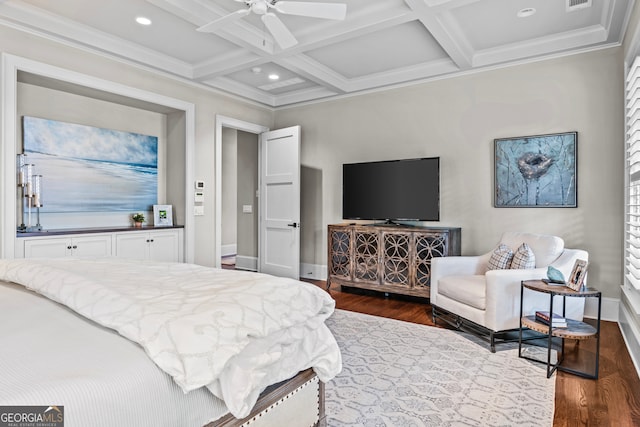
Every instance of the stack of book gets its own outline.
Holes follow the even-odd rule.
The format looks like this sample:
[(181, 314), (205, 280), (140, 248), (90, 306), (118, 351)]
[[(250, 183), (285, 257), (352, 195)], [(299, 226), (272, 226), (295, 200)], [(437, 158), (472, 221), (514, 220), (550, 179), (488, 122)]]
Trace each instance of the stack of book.
[[(552, 328), (567, 328), (567, 322), (565, 318), (553, 312), (551, 323)], [(550, 316), (548, 311), (535, 311), (535, 320), (548, 326), (550, 322)]]

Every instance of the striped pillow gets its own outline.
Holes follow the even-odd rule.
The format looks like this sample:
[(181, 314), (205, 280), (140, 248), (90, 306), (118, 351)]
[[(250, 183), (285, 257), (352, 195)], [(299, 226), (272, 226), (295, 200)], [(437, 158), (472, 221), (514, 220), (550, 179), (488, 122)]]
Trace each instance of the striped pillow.
[(536, 267), (536, 261), (535, 256), (532, 250), (527, 243), (522, 243), (515, 253), (510, 267), (512, 269), (532, 269)]
[(489, 260), (487, 268), (488, 270), (492, 270), (507, 269), (510, 267), (514, 254), (510, 248), (504, 244), (500, 244), (493, 252)]

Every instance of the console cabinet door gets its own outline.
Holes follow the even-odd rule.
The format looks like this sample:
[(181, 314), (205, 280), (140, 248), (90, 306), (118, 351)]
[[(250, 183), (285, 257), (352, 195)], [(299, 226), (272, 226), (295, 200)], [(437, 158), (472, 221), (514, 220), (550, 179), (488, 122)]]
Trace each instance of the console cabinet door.
[(24, 243), (24, 258), (30, 258), (43, 257), (50, 258), (54, 258), (70, 256), (107, 256), (111, 255), (111, 235), (89, 235), (91, 236), (63, 237), (27, 239)]
[(149, 255), (149, 236), (147, 232), (128, 232), (124, 233), (120, 233), (116, 234), (116, 242), (115, 255), (118, 257), (131, 259), (144, 260), (148, 259)]
[(72, 245), (71, 255), (76, 256), (95, 256), (100, 257), (112, 255), (112, 239), (111, 235), (87, 235), (85, 236), (75, 237), (71, 239), (71, 247)]
[(168, 262), (180, 262), (181, 232), (177, 230), (154, 232), (149, 233), (150, 240), (149, 249), (149, 260)]
[(142, 232), (129, 232), (116, 234), (116, 246), (115, 255), (119, 257), (142, 260), (149, 260), (167, 262), (182, 262), (182, 229), (170, 229), (168, 230), (162, 230)]
[(70, 256), (72, 247), (70, 238), (64, 237), (59, 238), (52, 238), (34, 239), (24, 240), (24, 258), (38, 258), (42, 257), (49, 258), (57, 258)]
[(352, 258), (351, 253), (352, 231), (350, 227), (335, 225), (328, 225), (328, 266), (327, 285), (330, 286), (332, 278), (341, 279), (350, 281), (353, 280), (352, 273)]

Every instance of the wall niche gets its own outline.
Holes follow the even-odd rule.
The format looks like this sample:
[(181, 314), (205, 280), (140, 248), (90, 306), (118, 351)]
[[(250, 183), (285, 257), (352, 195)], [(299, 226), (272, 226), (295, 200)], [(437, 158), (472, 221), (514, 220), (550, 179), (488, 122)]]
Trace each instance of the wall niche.
[[(193, 199), (193, 178), (193, 155), (195, 120), (195, 105), (183, 101), (22, 58), (3, 53), (2, 112), (5, 125), (2, 129), (3, 181), (2, 213), (0, 217), (2, 238), (1, 257), (14, 258), (17, 226), (22, 223), (22, 201), (17, 184), (16, 154), (23, 152), (22, 117), (29, 116), (108, 129), (158, 136), (158, 191), (157, 204), (173, 204), (174, 224), (184, 226), (184, 261), (193, 262), (192, 203), (186, 202)], [(44, 230), (63, 230), (131, 226), (131, 212), (41, 213), (40, 222)], [(42, 177), (42, 196), (45, 206), (47, 198), (46, 177)], [(149, 210), (146, 215), (148, 222), (152, 224), (153, 214)]]

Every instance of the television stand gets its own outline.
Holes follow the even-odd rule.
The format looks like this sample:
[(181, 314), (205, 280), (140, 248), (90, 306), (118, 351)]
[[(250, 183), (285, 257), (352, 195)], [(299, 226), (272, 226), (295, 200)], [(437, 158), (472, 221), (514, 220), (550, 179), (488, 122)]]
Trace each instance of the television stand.
[(452, 227), (430, 227), (396, 224), (392, 227), (386, 224), (337, 224), (328, 226), (328, 267), (327, 288), (333, 284), (390, 293), (429, 298), (430, 292), (431, 259), (434, 257), (460, 255), (461, 229)]

